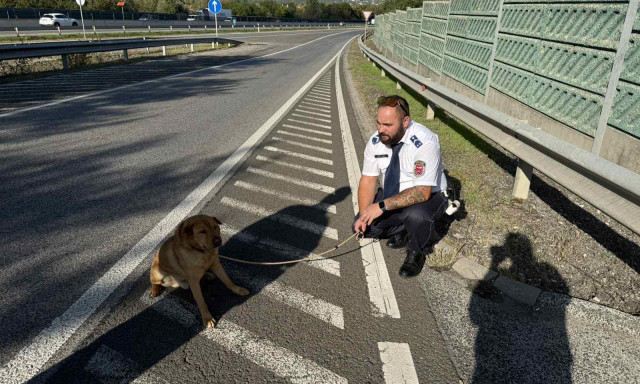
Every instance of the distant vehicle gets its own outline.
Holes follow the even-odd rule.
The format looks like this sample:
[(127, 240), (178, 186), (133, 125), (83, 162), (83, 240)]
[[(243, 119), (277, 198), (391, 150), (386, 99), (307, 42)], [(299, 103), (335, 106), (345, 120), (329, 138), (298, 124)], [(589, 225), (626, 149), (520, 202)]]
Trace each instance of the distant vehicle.
[[(200, 9), (196, 11), (196, 15), (198, 20), (202, 20), (213, 21), (215, 18), (214, 14), (207, 9)], [(232, 11), (229, 9), (221, 9), (217, 17), (219, 21), (225, 20), (226, 21), (232, 21)]]
[(142, 21), (159, 20), (158, 15), (150, 14), (144, 14), (138, 19)]
[(44, 14), (39, 20), (39, 25), (44, 26), (62, 27), (63, 26), (78, 26), (77, 20), (66, 15), (59, 13), (51, 13), (49, 14)]
[(188, 15), (187, 20), (188, 21), (194, 21), (198, 19), (198, 16), (196, 15)]

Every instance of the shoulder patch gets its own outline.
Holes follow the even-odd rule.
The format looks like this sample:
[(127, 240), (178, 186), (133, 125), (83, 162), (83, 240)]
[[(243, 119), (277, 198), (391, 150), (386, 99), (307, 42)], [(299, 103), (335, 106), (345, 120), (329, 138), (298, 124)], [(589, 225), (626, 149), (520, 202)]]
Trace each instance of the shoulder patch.
[(378, 143), (379, 141), (379, 136), (377, 135), (372, 138), (372, 142), (374, 145)]
[(416, 137), (418, 136), (413, 135), (410, 139), (410, 140), (418, 149), (421, 145), (422, 147), (422, 142)]
[(413, 172), (415, 176), (421, 176), (424, 174), (425, 168), (425, 162), (420, 160), (416, 160), (414, 164), (414, 172)]

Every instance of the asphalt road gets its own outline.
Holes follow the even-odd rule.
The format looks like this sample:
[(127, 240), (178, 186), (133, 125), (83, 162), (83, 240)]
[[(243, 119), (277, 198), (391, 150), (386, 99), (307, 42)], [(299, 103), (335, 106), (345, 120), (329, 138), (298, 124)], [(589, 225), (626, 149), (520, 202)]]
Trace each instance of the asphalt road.
[(191, 292), (175, 289), (154, 300), (148, 299), (148, 269), (158, 240), (169, 234), (182, 217), (197, 213), (212, 214), (224, 222), (222, 254), (249, 260), (275, 260), (297, 258), (329, 248), (351, 235), (353, 169), (364, 148), (360, 140), (350, 141), (349, 126), (355, 125), (351, 105), (338, 83), (342, 76), (332, 59), (357, 31), (245, 36), (246, 40), (265, 43), (239, 57), (192, 56), (138, 64), (143, 71), (124, 65), (110, 72), (68, 74), (62, 76), (98, 79), (90, 97), (81, 97), (74, 91), (30, 102), (28, 111), (17, 109), (0, 116), (0, 209), (3, 213), (0, 267), (0, 382), (73, 382), (323, 382), (402, 382), (457, 383), (458, 379), (419, 283), (396, 276), (402, 260), (384, 259), (377, 243), (363, 242), (369, 254), (352, 242), (341, 248), (342, 258), (287, 267), (247, 267), (228, 262), (223, 263), (233, 281), (252, 290), (249, 297), (234, 296), (217, 281), (202, 283), (209, 308), (219, 322), (219, 328), (203, 331)]

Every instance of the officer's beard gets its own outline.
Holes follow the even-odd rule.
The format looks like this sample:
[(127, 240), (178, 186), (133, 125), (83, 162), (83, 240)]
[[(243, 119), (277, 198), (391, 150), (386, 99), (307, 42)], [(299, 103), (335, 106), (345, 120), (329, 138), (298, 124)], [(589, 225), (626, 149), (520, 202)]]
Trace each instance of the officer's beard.
[(405, 133), (405, 130), (401, 128), (397, 132), (394, 136), (391, 136), (383, 134), (379, 134), (379, 138), (381, 142), (385, 145), (392, 146), (398, 143), (403, 137)]

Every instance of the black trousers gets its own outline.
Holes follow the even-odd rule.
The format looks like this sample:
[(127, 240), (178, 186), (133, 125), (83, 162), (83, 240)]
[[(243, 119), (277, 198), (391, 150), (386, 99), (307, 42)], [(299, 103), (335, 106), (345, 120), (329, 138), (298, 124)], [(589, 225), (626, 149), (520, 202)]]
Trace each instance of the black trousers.
[[(407, 249), (415, 252), (426, 253), (431, 245), (438, 239), (435, 229), (435, 221), (440, 218), (446, 209), (448, 204), (447, 200), (442, 193), (438, 192), (431, 195), (428, 201), (417, 204), (401, 209), (385, 212), (370, 225), (366, 230), (364, 234), (365, 238), (371, 238), (384, 239), (389, 238), (405, 230), (408, 232), (409, 238)], [(378, 189), (374, 201), (376, 203), (383, 200), (383, 189)], [(355, 232), (355, 222), (359, 219), (359, 214), (357, 214), (351, 229)]]

